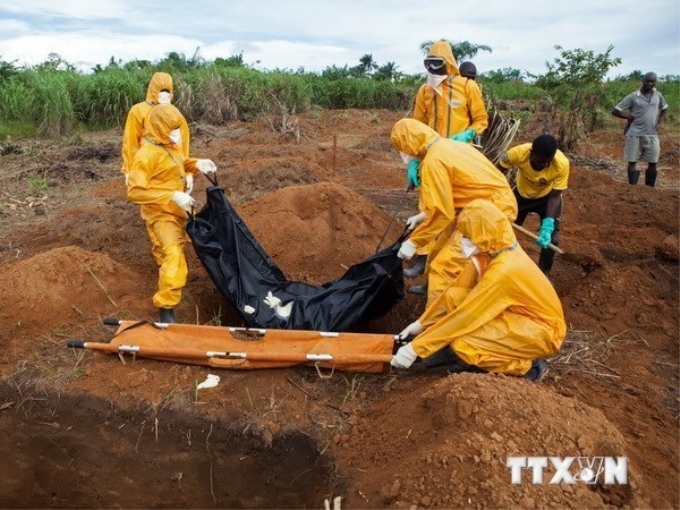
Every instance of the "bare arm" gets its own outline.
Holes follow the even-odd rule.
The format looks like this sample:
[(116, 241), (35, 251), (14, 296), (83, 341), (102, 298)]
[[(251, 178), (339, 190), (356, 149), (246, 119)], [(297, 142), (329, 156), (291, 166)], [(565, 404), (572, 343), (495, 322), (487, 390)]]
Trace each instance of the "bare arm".
[(546, 216), (551, 218), (556, 219), (560, 218), (561, 213), (562, 199), (562, 190), (551, 190), (546, 207)]
[(664, 119), (665, 118), (667, 109), (662, 109), (658, 117), (657, 121), (655, 125), (655, 130), (658, 130), (659, 125), (661, 124)]
[(629, 112), (627, 113), (622, 111), (615, 108), (610, 113), (616, 117), (631, 121), (633, 120), (633, 118)]

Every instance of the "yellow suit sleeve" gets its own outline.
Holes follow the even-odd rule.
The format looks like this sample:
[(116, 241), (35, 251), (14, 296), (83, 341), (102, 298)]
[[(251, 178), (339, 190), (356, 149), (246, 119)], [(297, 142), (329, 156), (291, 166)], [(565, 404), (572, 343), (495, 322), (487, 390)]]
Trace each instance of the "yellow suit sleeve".
[(479, 87), (476, 83), (471, 82), (466, 89), (468, 93), (468, 105), (471, 121), (470, 128), (474, 130), (477, 135), (481, 135), (488, 127), (488, 116)]
[(448, 171), (440, 162), (433, 163), (425, 160), (421, 164), (421, 184), (419, 196), (419, 209), (426, 214), (426, 219), (411, 233), (410, 240), (419, 248), (424, 247), (437, 238), (455, 219), (455, 212), (452, 188)]
[(424, 123), (424, 124), (428, 124), (428, 120), (427, 106), (423, 86), (421, 86), (416, 95), (413, 108), (412, 117), (414, 119)]
[(190, 142), (190, 133), (188, 125), (185, 118), (182, 116), (182, 121), (180, 125), (180, 131), (182, 138), (182, 153), (185, 158), (189, 158)]
[(411, 342), (413, 348), (419, 357), (427, 357), (449, 344), (457, 338), (476, 330), (500, 314), (509, 307), (512, 301), (509, 297), (508, 287), (515, 285), (505, 277), (504, 271), (495, 271), (489, 270), (480, 281), (469, 293), (461, 304), (442, 318)]
[(459, 306), (467, 297), (471, 290), (477, 282), (478, 278), (477, 271), (472, 263), (469, 263), (445, 291), (440, 294), (424, 312), (418, 320), (426, 329), (437, 322)]
[(141, 144), (140, 140), (143, 134), (142, 132), (144, 128), (143, 121), (139, 116), (136, 108), (134, 106), (128, 113), (123, 134), (122, 147), (122, 163), (121, 172), (125, 174), (130, 172), (134, 157)]

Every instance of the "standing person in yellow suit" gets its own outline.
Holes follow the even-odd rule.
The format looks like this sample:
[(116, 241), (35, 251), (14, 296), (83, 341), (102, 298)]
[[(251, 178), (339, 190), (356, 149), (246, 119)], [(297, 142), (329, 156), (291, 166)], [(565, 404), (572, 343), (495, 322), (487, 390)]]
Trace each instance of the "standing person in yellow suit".
[[(482, 134), (488, 126), (488, 116), (478, 83), (461, 75), (458, 65), (449, 42), (442, 40), (433, 43), (424, 61), (427, 74), (427, 82), (420, 87), (417, 93), (411, 117), (426, 124), (443, 137), (462, 142), (469, 143)], [(424, 247), (418, 250), (418, 256), (414, 265), (404, 270), (405, 277), (416, 277), (424, 272), (427, 256), (432, 247)], [(419, 183), (419, 160), (414, 160), (409, 163), (408, 174), (410, 186), (417, 187)], [(419, 285), (409, 289), (415, 293), (425, 293)]]
[[(145, 129), (146, 120), (154, 107), (159, 104), (170, 104), (173, 98), (173, 81), (171, 75), (163, 72), (156, 72), (152, 77), (147, 88), (146, 100), (132, 106), (128, 113), (123, 134), (122, 151), (122, 164), (121, 171), (124, 175), (127, 183), (131, 166), (136, 152), (141, 147)], [(185, 157), (189, 156), (190, 136), (187, 120), (183, 117), (179, 128), (182, 135), (182, 152)]]
[(146, 121), (144, 140), (130, 167), (127, 191), (128, 201), (141, 205), (141, 217), (145, 222), (147, 232), (152, 242), (152, 252), (159, 266), (158, 290), (153, 297), (153, 305), (160, 309), (160, 323), (177, 323), (173, 308), (181, 301), (181, 291), (186, 284), (188, 271), (184, 251), (186, 240), (185, 225), (188, 213), (196, 205), (188, 187), (188, 177), (192, 177), (199, 171), (207, 174), (216, 172), (215, 164), (210, 159), (199, 159), (184, 157), (182, 141), (181, 126), (184, 118), (177, 108), (169, 104), (162, 104), (153, 108)]
[(462, 254), (460, 248), (460, 233), (456, 228), (457, 215), (470, 201), (480, 198), (492, 201), (512, 222), (517, 216), (517, 202), (506, 178), (482, 153), (471, 145), (454, 141), (440, 136), (432, 129), (421, 122), (411, 119), (400, 119), (393, 127), (391, 133), (392, 144), (402, 155), (402, 159), (417, 158), (421, 161), (420, 172), (422, 181), (419, 191), (419, 199), (422, 212), (408, 219), (407, 224), (412, 230), (409, 239), (402, 244), (398, 254), (401, 259), (409, 260), (423, 247), (432, 246), (428, 262), (427, 297), (428, 306), (456, 278), (468, 261)]
[[(141, 147), (148, 117), (152, 110), (159, 104), (170, 104), (173, 97), (173, 81), (170, 74), (162, 72), (155, 72), (148, 85), (146, 100), (132, 106), (128, 114), (123, 136), (122, 151), (122, 164), (121, 171), (125, 177), (125, 184), (128, 184), (130, 170), (137, 150)], [(182, 137), (181, 150), (185, 158), (189, 156), (190, 136), (188, 125), (183, 115), (180, 124), (180, 132)], [(149, 232), (153, 247), (152, 253), (159, 267), (162, 262), (161, 252), (159, 244), (153, 237), (153, 232)], [(187, 189), (190, 194), (193, 187), (193, 174), (187, 174)]]
[(547, 372), (547, 366), (543, 358), (555, 354), (559, 349), (566, 335), (566, 326), (561, 303), (551, 283), (519, 245), (508, 217), (488, 200), (473, 200), (460, 213), (458, 227), (462, 233), (461, 248), (471, 262), (454, 282), (425, 311), (420, 318), (402, 331), (395, 339), (403, 342), (416, 335), (412, 341), (399, 349), (391, 362), (394, 367), (407, 368), (420, 356), (425, 366), (447, 364), (450, 373), (467, 372), (492, 372), (524, 377), (535, 382), (540, 381)]

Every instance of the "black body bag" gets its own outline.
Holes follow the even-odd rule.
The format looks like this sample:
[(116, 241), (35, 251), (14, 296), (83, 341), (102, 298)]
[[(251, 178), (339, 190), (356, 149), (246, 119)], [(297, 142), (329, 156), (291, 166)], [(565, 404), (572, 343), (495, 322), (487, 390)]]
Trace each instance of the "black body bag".
[(190, 216), (186, 229), (199, 259), (220, 292), (237, 311), (249, 328), (294, 329), (333, 332), (346, 331), (359, 322), (381, 317), (389, 311), (393, 305), (404, 297), (402, 261), (396, 256), (402, 239), (362, 262), (352, 266), (339, 279), (317, 286), (287, 280), (280, 269), (266, 253), (226, 198), (224, 191), (215, 181), (206, 189), (207, 203), (197, 214)]

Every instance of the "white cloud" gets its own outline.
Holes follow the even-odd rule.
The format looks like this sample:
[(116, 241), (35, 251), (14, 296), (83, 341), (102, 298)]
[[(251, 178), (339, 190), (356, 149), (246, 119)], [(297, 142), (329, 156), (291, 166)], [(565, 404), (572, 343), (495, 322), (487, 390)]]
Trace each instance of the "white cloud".
[(106, 64), (111, 56), (125, 61), (133, 59), (159, 60), (172, 50), (192, 56), (198, 46), (204, 58), (228, 57), (242, 52), (245, 62), (267, 68), (321, 70), (331, 65), (356, 65), (362, 55), (370, 53), (378, 63), (395, 62), (402, 73), (422, 72), (421, 42), (443, 38), (492, 46), (493, 53), (481, 52), (474, 58), (480, 72), (507, 67), (538, 73), (546, 72), (545, 62), (558, 56), (555, 45), (570, 49), (580, 48), (601, 53), (610, 45), (614, 46), (613, 56), (623, 58), (623, 63), (612, 74), (624, 74), (637, 69), (655, 69), (660, 75), (680, 73), (680, 18), (677, 0), (655, 0), (653, 6), (643, 8), (638, 0), (620, 0), (615, 3), (580, 0), (546, 3), (542, 0), (524, 0), (521, 5), (503, 0), (426, 6), (406, 0), (312, 0), (229, 2), (214, 0), (196, 0), (192, 2), (137, 0), (60, 0), (24, 0), (0, 7), (0, 58), (34, 64), (44, 61), (50, 52), (56, 52), (68, 61), (81, 63), (83, 69)]
[(22, 0), (19, 2), (3, 2), (2, 9), (18, 15), (24, 15), (57, 16), (65, 18), (86, 19), (102, 19), (117, 18), (121, 19), (127, 16), (128, 10), (125, 1), (107, 0), (102, 1), (84, 0)]
[(167, 52), (174, 51), (192, 55), (200, 41), (186, 39), (171, 35), (125, 36), (97, 37), (78, 34), (61, 34), (55, 35), (44, 34), (23, 36), (0, 42), (0, 54), (3, 60), (18, 60), (18, 65), (34, 65), (45, 61), (50, 53), (56, 53), (68, 62), (73, 64), (82, 71), (87, 72), (97, 64), (105, 65), (112, 56), (125, 62), (136, 59), (154, 61), (165, 57)]

